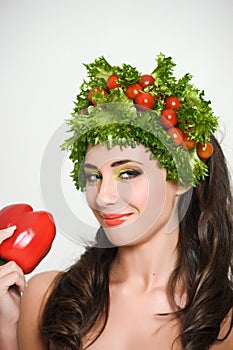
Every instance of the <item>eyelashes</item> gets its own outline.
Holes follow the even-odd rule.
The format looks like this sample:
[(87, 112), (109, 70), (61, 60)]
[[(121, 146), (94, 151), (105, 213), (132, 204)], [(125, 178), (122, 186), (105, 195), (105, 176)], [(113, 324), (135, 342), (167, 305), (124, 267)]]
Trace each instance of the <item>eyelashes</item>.
[[(117, 180), (121, 180), (125, 181), (133, 179), (139, 176), (143, 173), (143, 171), (139, 169), (124, 169), (115, 174), (114, 178)], [(102, 174), (98, 172), (89, 172), (85, 174), (87, 184), (88, 183), (94, 183), (98, 182), (102, 180)]]
[(102, 180), (102, 175), (100, 173), (96, 172), (96, 173), (94, 172), (92, 173), (87, 173), (85, 174), (86, 182), (89, 183), (95, 183)]
[(120, 171), (117, 177), (123, 180), (129, 180), (135, 178), (140, 175), (142, 174), (142, 170), (136, 169), (128, 169)]

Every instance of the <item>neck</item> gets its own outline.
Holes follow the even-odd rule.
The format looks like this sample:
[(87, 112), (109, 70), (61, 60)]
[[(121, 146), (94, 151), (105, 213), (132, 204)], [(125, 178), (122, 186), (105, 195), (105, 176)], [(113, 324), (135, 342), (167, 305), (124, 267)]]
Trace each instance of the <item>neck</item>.
[(178, 229), (169, 234), (165, 234), (164, 232), (157, 232), (153, 238), (146, 242), (129, 246), (123, 246), (118, 248), (118, 252), (112, 268), (110, 277), (113, 282), (119, 283), (127, 282), (137, 287), (145, 290), (149, 290), (155, 288), (166, 288), (168, 282), (172, 272), (176, 266), (177, 256), (177, 246), (179, 233)]

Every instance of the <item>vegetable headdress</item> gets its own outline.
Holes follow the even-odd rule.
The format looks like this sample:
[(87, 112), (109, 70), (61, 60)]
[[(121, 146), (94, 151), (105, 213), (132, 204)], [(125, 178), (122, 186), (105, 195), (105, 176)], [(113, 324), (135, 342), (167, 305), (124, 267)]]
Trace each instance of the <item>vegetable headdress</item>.
[(85, 65), (88, 75), (88, 79), (83, 81), (76, 99), (74, 110), (68, 124), (73, 135), (63, 144), (62, 148), (70, 150), (70, 158), (74, 163), (74, 168), (72, 174), (76, 187), (83, 190), (85, 186), (85, 179), (82, 170), (82, 163), (85, 157), (86, 150), (88, 143), (97, 144), (107, 141), (110, 148), (116, 144), (127, 147), (128, 146), (134, 147), (141, 142), (158, 161), (159, 165), (167, 169), (167, 179), (179, 182), (182, 186), (189, 185), (195, 186), (208, 175), (208, 168), (205, 161), (212, 155), (214, 150), (210, 141), (211, 133), (217, 130), (218, 122), (210, 106), (210, 101), (204, 100), (204, 92), (199, 90), (190, 82), (192, 77), (189, 73), (178, 79), (173, 74), (174, 63), (170, 57), (165, 57), (161, 52), (156, 59), (157, 65), (151, 74), (142, 74), (135, 68), (127, 64), (121, 66), (111, 66), (102, 55), (92, 63)]

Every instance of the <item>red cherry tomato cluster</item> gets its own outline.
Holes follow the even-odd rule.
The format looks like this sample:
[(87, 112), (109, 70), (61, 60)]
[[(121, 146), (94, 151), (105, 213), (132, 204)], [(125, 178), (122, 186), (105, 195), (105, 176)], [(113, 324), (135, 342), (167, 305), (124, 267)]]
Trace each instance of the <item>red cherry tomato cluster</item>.
[(151, 75), (145, 74), (141, 75), (140, 79), (137, 83), (129, 85), (126, 90), (126, 94), (128, 98), (132, 99), (137, 106), (142, 109), (153, 109), (153, 108), (155, 104), (155, 100), (153, 96), (150, 93), (143, 91), (145, 88), (153, 84), (155, 80)]
[[(194, 148), (196, 143), (195, 140), (191, 139), (187, 134), (183, 133), (179, 127), (177, 126), (178, 122), (178, 118), (176, 112), (182, 104), (182, 103), (177, 96), (169, 96), (164, 99), (165, 107), (161, 112), (160, 121), (161, 124), (169, 135), (172, 137), (176, 145), (181, 145), (185, 148), (189, 150)], [(155, 80), (151, 75), (145, 74), (140, 76), (140, 80), (136, 83), (128, 85), (126, 89), (126, 95), (129, 99), (133, 100), (136, 105), (141, 109), (153, 109), (155, 104), (155, 99), (161, 96), (154, 97), (151, 93), (143, 91), (145, 88), (154, 84)], [(213, 146), (210, 142), (203, 144), (198, 142), (196, 149), (197, 155), (204, 161), (208, 159), (213, 153)], [(117, 88), (121, 87), (121, 85), (118, 81), (118, 76), (114, 74), (107, 79), (106, 87), (108, 91)], [(88, 99), (92, 105), (96, 105), (96, 103), (92, 96), (94, 91), (104, 96), (109, 93), (105, 90), (104, 90), (99, 87), (95, 87), (90, 90), (88, 95)]]
[(165, 101), (165, 108), (162, 110), (160, 118), (160, 122), (161, 124), (167, 132), (173, 139), (174, 142), (178, 145), (183, 145), (185, 148), (190, 149), (194, 147), (196, 141), (190, 140), (189, 136), (185, 134), (184, 135), (180, 128), (177, 127), (178, 119), (177, 113), (176, 112), (182, 104), (179, 100), (177, 96), (170, 96), (165, 98), (164, 103)]
[[(161, 111), (160, 121), (163, 126), (167, 131), (168, 134), (172, 137), (174, 142), (178, 145), (182, 145), (185, 148), (189, 150), (194, 148), (196, 143), (195, 140), (191, 139), (188, 135), (184, 133), (176, 126), (178, 122), (178, 118), (176, 112), (182, 104), (176, 96), (170, 96), (165, 98), (164, 103), (165, 101), (165, 109)], [(197, 155), (204, 161), (208, 159), (213, 153), (213, 145), (209, 142), (203, 144), (198, 142), (196, 149)]]
[[(145, 74), (140, 76), (140, 80), (136, 83), (128, 85), (126, 89), (126, 95), (129, 99), (133, 100), (136, 105), (140, 108), (145, 109), (153, 109), (155, 103), (155, 99), (154, 98), (150, 93), (143, 91), (145, 88), (153, 84), (155, 80), (151, 75)], [(107, 82), (107, 86), (108, 90), (111, 90), (121, 86), (120, 85), (117, 81), (118, 77), (116, 75), (112, 75), (108, 78)]]
[(160, 122), (162, 126), (166, 129), (168, 134), (173, 137), (174, 142), (178, 145), (184, 144), (183, 143), (184, 136), (182, 132), (177, 126), (178, 121), (178, 117), (176, 112), (179, 108), (181, 105), (181, 103), (177, 97), (178, 96), (170, 96), (165, 98), (164, 103), (165, 101), (165, 108), (162, 110), (160, 118)]

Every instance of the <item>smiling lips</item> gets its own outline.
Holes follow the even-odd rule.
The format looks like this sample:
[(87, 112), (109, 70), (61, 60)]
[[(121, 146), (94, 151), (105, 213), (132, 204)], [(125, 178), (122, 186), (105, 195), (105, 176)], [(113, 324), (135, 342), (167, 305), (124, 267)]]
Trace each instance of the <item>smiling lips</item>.
[(123, 224), (128, 218), (128, 217), (132, 215), (132, 213), (126, 213), (122, 214), (103, 214), (102, 216), (104, 219), (105, 223), (109, 226), (115, 226)]

